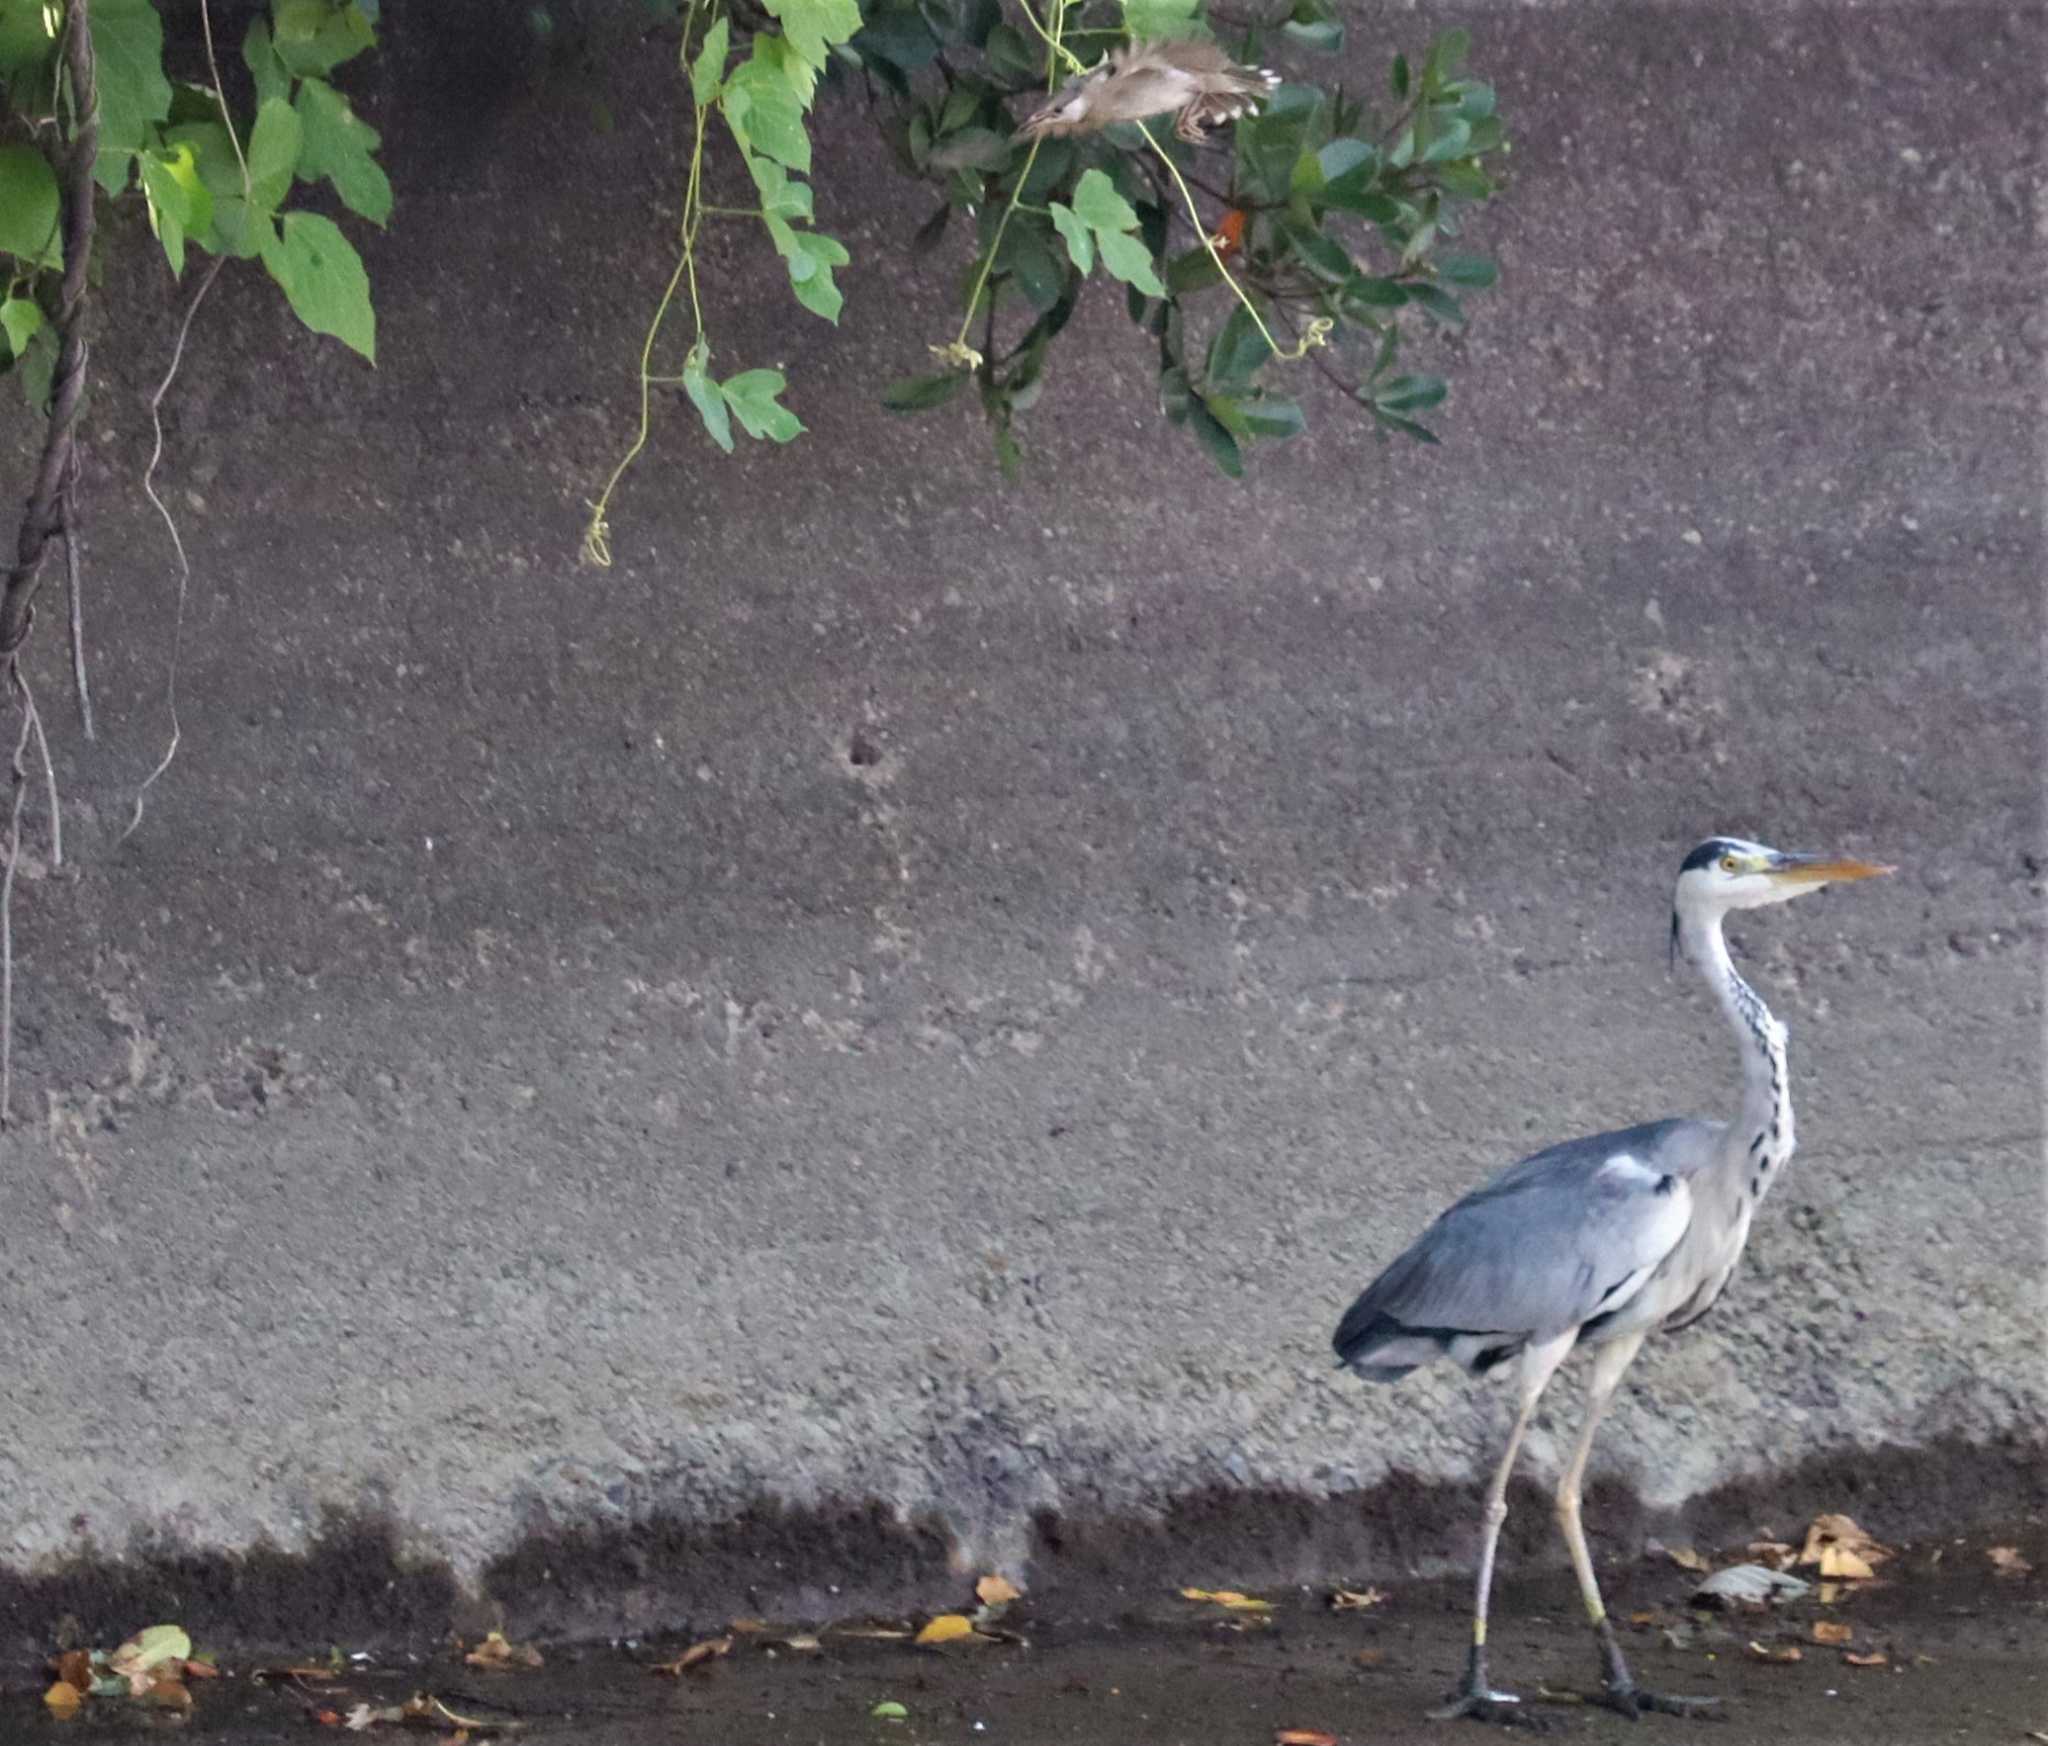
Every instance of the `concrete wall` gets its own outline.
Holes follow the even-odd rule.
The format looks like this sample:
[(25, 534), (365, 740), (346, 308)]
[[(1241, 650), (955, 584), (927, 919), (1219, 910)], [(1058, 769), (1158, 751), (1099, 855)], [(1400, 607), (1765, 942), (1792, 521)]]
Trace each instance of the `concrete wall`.
[[(629, 361), (667, 266), (676, 98), (657, 54), (615, 88), (616, 132), (477, 47), (458, 101), (401, 15), (367, 93), (400, 188), (398, 227), (369, 253), (383, 321), (380, 368), (305, 347), (253, 275), (224, 279), (171, 402), (166, 484), (194, 559), (180, 690), (183, 747), (133, 838), (116, 840), (163, 739), (173, 571), (137, 484), (174, 302), (131, 223), (114, 284), (154, 314), (105, 333), (88, 484), (98, 747), (70, 728), (54, 609), (34, 662), (59, 749), (72, 866), (19, 892), (20, 1129), (0, 1143), (0, 1560), (16, 1569), (146, 1532), (203, 1548), (304, 1545), (328, 1510), (380, 1514), (467, 1584), (580, 1534), (625, 1558), (561, 1619), (655, 1617), (692, 1578), (631, 1557), (633, 1522), (712, 1523), (764, 1501), (853, 1507), (850, 1549), (750, 1581), (796, 1594), (839, 1562), (898, 1589), (945, 1560), (1020, 1559), (1065, 1521), (1140, 1520), (1190, 1497), (1302, 1498), (1303, 1524), (1361, 1517), (1397, 1475), (1463, 1483), (1490, 1458), (1501, 1402), (1451, 1375), (1372, 1392), (1327, 1368), (1332, 1318), (1446, 1199), (1541, 1140), (1732, 1099), (1733, 1060), (1708, 1003), (1663, 963), (1669, 878), (1707, 830), (1882, 854), (1901, 876), (1744, 923), (1751, 971), (1792, 1028), (1804, 1150), (1717, 1316), (1646, 1355), (1600, 1451), (1615, 1490), (1663, 1506), (1843, 1449), (2041, 1438), (2040, 17), (2014, 7), (1375, 13), (1353, 31), (1359, 75), (1459, 18), (1514, 121), (1516, 186), (1477, 231), (1505, 265), (1458, 352), (1443, 450), (1378, 449), (1329, 402), (1309, 439), (1233, 488), (1156, 419), (1145, 354), (1109, 298), (1084, 315), (1031, 428), (1031, 475), (1001, 489), (972, 416), (893, 421), (875, 391), (952, 331), (951, 264), (912, 272), (900, 247), (921, 219), (853, 116), (839, 117), (820, 202), (857, 254), (840, 332), (787, 305), (748, 240), (710, 278), (722, 362), (787, 364), (808, 438), (720, 461), (673, 407), (615, 510), (615, 569), (575, 565), (583, 504), (629, 431)], [(864, 1566), (894, 1512), (936, 1523), (902, 1567)], [(1279, 1512), (1259, 1569), (1316, 1562)], [(1554, 1468), (1574, 1416), (1562, 1395), (1530, 1458)]]

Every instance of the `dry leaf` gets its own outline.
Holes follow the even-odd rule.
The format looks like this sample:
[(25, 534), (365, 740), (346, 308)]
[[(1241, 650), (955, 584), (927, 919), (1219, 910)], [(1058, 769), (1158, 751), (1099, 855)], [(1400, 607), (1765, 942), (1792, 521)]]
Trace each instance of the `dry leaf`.
[(56, 1678), (74, 1686), (82, 1693), (89, 1691), (93, 1678), (90, 1655), (84, 1650), (75, 1649), (64, 1652), (55, 1659), (53, 1670)]
[(1274, 1746), (1338, 1746), (1337, 1736), (1326, 1731), (1295, 1728), (1282, 1728), (1275, 1731)]
[(463, 1658), (468, 1665), (491, 1670), (500, 1670), (520, 1668), (530, 1669), (542, 1666), (542, 1656), (530, 1645), (513, 1645), (498, 1631), (494, 1630)]
[(44, 1693), (44, 1702), (53, 1717), (60, 1720), (74, 1718), (83, 1704), (83, 1695), (79, 1687), (64, 1678), (54, 1682)]
[(738, 1634), (758, 1634), (766, 1632), (768, 1627), (765, 1621), (755, 1618), (735, 1618), (728, 1621), (729, 1630)]
[(727, 1635), (698, 1642), (688, 1647), (675, 1660), (652, 1667), (651, 1671), (659, 1676), (676, 1677), (685, 1671), (704, 1666), (714, 1659), (729, 1655), (734, 1643), (734, 1637)]
[(918, 1633), (914, 1641), (916, 1647), (934, 1646), (973, 1637), (975, 1633), (971, 1622), (965, 1615), (951, 1613), (935, 1616)]
[(1817, 1566), (1822, 1578), (1834, 1580), (1869, 1580), (1877, 1567), (1892, 1555), (1890, 1550), (1876, 1541), (1851, 1518), (1841, 1514), (1823, 1514), (1810, 1525), (1797, 1562), (1803, 1566)]
[(128, 1680), (132, 1695), (140, 1697), (150, 1689), (155, 1668), (167, 1661), (183, 1661), (191, 1657), (192, 1647), (188, 1634), (179, 1626), (159, 1625), (147, 1628), (122, 1644), (107, 1660), (111, 1674)]
[(1838, 1601), (1842, 1592), (1842, 1584), (1834, 1582), (1822, 1582), (1818, 1587), (1817, 1592), (1819, 1603), (1824, 1606), (1832, 1606)]
[(1798, 1556), (1798, 1549), (1786, 1542), (1766, 1539), (1750, 1543), (1745, 1549), (1748, 1556), (1758, 1562), (1781, 1571), (1791, 1568)]
[(173, 1675), (159, 1673), (142, 1694), (147, 1702), (158, 1708), (178, 1712), (189, 1712), (193, 1705), (191, 1694), (185, 1685)]
[(1674, 1564), (1689, 1571), (1704, 1574), (1711, 1569), (1709, 1561), (1690, 1546), (1667, 1547), (1667, 1555)]
[(1234, 1591), (1211, 1591), (1195, 1588), (1183, 1588), (1179, 1593), (1186, 1599), (1217, 1604), (1231, 1610), (1266, 1613), (1272, 1610), (1271, 1603)]
[(904, 1629), (874, 1626), (831, 1626), (830, 1629), (834, 1635), (863, 1640), (903, 1640), (911, 1637), (913, 1633)]
[(1882, 1651), (1861, 1654), (1846, 1650), (1841, 1659), (1848, 1665), (1861, 1668), (1880, 1667), (1888, 1665), (1888, 1656)]
[(1329, 1606), (1336, 1611), (1353, 1611), (1366, 1610), (1381, 1604), (1387, 1599), (1386, 1594), (1375, 1587), (1368, 1587), (1365, 1591), (1336, 1590), (1329, 1596)]
[(1354, 1659), (1359, 1665), (1367, 1667), (1377, 1667), (1383, 1664), (1385, 1659), (1385, 1651), (1377, 1648), (1362, 1648), (1356, 1652)]
[(804, 1653), (822, 1652), (822, 1644), (816, 1635), (801, 1634), (783, 1638), (769, 1640), (772, 1646), (793, 1652)]
[(1842, 1622), (1823, 1620), (1812, 1624), (1811, 1634), (1814, 1641), (1823, 1645), (1836, 1646), (1845, 1645), (1853, 1640), (1854, 1632), (1851, 1626)]
[(1007, 1579), (997, 1573), (981, 1577), (974, 1592), (983, 1606), (994, 1607), (1007, 1605), (1021, 1598), (1023, 1592)]
[(2022, 1556), (2016, 1548), (2011, 1546), (1996, 1546), (1988, 1549), (1987, 1555), (1993, 1566), (1995, 1574), (2001, 1577), (2021, 1577), (2030, 1573), (2032, 1569), (2030, 1562)]
[(1803, 1661), (1803, 1651), (1796, 1645), (1769, 1646), (1752, 1639), (1747, 1646), (1752, 1658), (1771, 1664), (1791, 1664)]
[(211, 1662), (189, 1659), (183, 1663), (184, 1676), (190, 1679), (212, 1679), (220, 1677), (218, 1666)]

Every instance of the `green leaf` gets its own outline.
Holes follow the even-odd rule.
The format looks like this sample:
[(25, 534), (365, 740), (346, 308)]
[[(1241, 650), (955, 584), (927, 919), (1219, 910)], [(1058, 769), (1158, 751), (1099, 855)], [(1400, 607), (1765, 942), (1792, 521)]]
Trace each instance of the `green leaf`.
[(1187, 295), (1221, 283), (1221, 272), (1216, 260), (1205, 246), (1198, 244), (1169, 261), (1164, 278), (1169, 291), (1176, 296)]
[(938, 374), (904, 378), (892, 383), (884, 393), (883, 403), (889, 410), (906, 413), (928, 410), (944, 404), (955, 396), (968, 379), (965, 374), (954, 370)]
[(795, 295), (806, 308), (836, 323), (843, 304), (843, 296), (832, 278), (832, 270), (848, 263), (851, 255), (834, 237), (808, 229), (799, 230), (778, 217), (770, 216), (765, 220), (770, 233), (785, 261)]
[(273, 11), (273, 42), (278, 55), (291, 72), (299, 76), (324, 76), (339, 65), (374, 45), (375, 34), (369, 17), (352, 0), (275, 0)]
[(21, 357), (30, 343), (45, 327), (46, 319), (39, 305), (32, 299), (13, 295), (0, 304), (0, 330), (4, 330), (11, 354), (17, 359)]
[(928, 21), (913, 7), (870, 8), (861, 30), (850, 43), (866, 65), (879, 61), (907, 73), (925, 67), (936, 57), (940, 46)]
[(190, 144), (178, 144), (140, 154), (138, 161), (151, 220), (175, 277), (182, 274), (186, 238), (206, 235), (212, 223), (213, 199), (198, 174), (196, 156)]
[(1064, 264), (1053, 252), (1050, 234), (1042, 225), (1019, 213), (1007, 229), (995, 269), (1008, 272), (1036, 310), (1047, 311), (1058, 301), (1067, 276)]
[(781, 166), (770, 159), (755, 156), (747, 158), (747, 164), (760, 196), (762, 215), (792, 222), (809, 222), (814, 214), (812, 190), (809, 185), (791, 179)]
[(195, 155), (198, 176), (211, 198), (209, 222), (202, 228), (195, 224), (191, 231), (192, 238), (215, 252), (246, 260), (259, 254), (260, 231), (269, 227), (251, 223), (251, 211), (243, 194), (241, 166), (222, 124), (216, 121), (183, 123), (165, 131), (166, 147), (188, 149)]
[(750, 57), (729, 74), (718, 102), (729, 127), (743, 151), (764, 153), (792, 170), (807, 174), (811, 165), (811, 147), (804, 125), (802, 104), (783, 76), (777, 52), (769, 47), (774, 38), (757, 35)]
[(1234, 479), (1243, 478), (1242, 452), (1237, 441), (1204, 400), (1196, 395), (1188, 404), (1188, 422), (1198, 441), (1221, 472)]
[(1239, 419), (1249, 433), (1257, 437), (1275, 440), (1283, 440), (1301, 434), (1306, 428), (1305, 416), (1299, 404), (1290, 398), (1262, 397), (1240, 402), (1238, 408)]
[(858, 0), (764, 0), (767, 10), (781, 22), (784, 35), (798, 54), (811, 66), (823, 72), (830, 47), (847, 41), (862, 27)]
[(1306, 22), (1290, 21), (1283, 26), (1283, 34), (1296, 43), (1315, 51), (1328, 53), (1341, 51), (1344, 41), (1344, 26), (1336, 19), (1317, 19)]
[(778, 403), (777, 398), (786, 388), (786, 378), (779, 370), (755, 369), (737, 375), (721, 385), (723, 394), (734, 415), (752, 437), (786, 444), (805, 429), (792, 411)]
[(259, 211), (270, 214), (280, 206), (289, 191), (297, 165), (304, 131), (297, 112), (281, 99), (272, 98), (261, 105), (247, 146), (250, 198)]
[(1423, 283), (1408, 283), (1405, 287), (1409, 301), (1421, 306), (1442, 324), (1453, 327), (1462, 327), (1465, 319), (1463, 310), (1457, 299), (1433, 284)]
[(989, 71), (1012, 84), (1028, 84), (1043, 80), (1043, 71), (1038, 54), (1020, 31), (1007, 24), (998, 23), (990, 32), (984, 52)]
[(1439, 404), (1447, 397), (1447, 385), (1442, 378), (1426, 375), (1405, 375), (1391, 378), (1377, 388), (1373, 395), (1373, 404), (1386, 411), (1403, 412), (1427, 409)]
[(1136, 236), (1117, 231), (1099, 230), (1098, 243), (1104, 265), (1112, 275), (1149, 297), (1164, 297), (1165, 288), (1158, 279), (1150, 251)]
[(708, 107), (718, 96), (729, 51), (730, 26), (726, 17), (720, 16), (706, 33), (697, 56), (691, 65), (690, 74), (693, 100), (699, 108)]
[(375, 323), (366, 271), (354, 247), (332, 221), (318, 213), (292, 212), (283, 216), (281, 236), (265, 222), (262, 226), (261, 252), (266, 267), (282, 288), (293, 310), (310, 330), (339, 338), (374, 364), (375, 352)]
[(1084, 277), (1093, 269), (1095, 251), (1092, 234), (1086, 222), (1071, 208), (1055, 200), (1048, 205), (1053, 225), (1064, 240), (1073, 265)]
[(56, 268), (62, 265), (59, 194), (56, 177), (48, 161), (38, 149), (25, 143), (0, 146), (0, 248), (34, 267)]
[(929, 153), (928, 164), (939, 170), (975, 169), (985, 171), (1000, 171), (1008, 166), (1015, 147), (1014, 139), (1000, 135), (987, 128), (965, 127), (937, 139)]
[(1082, 176), (1076, 186), (1071, 204), (1075, 214), (1090, 227), (1100, 232), (1127, 232), (1137, 228), (1138, 216), (1130, 202), (1117, 192), (1107, 175), (1100, 168), (1090, 168)]
[(94, 178), (111, 194), (126, 186), (132, 166), (132, 154), (148, 143), (150, 127), (168, 117), (172, 92), (162, 68), (163, 34), (159, 16), (149, 0), (97, 0), (90, 10), (101, 130)]
[(1174, 39), (1208, 34), (1199, 21), (1200, 0), (1123, 0), (1124, 25), (1134, 39)]
[(1410, 288), (1392, 279), (1366, 275), (1359, 275), (1346, 281), (1340, 294), (1343, 302), (1369, 309), (1402, 307), (1410, 300)]
[(1426, 164), (1436, 164), (1468, 155), (1470, 150), (1471, 126), (1465, 120), (1453, 118), (1442, 132), (1431, 139), (1421, 156), (1421, 161)]
[(39, 0), (0, 0), (0, 75), (11, 78), (27, 69), (39, 67), (52, 58), (56, 44), (55, 27), (61, 24), (63, 13)]
[(1469, 35), (1464, 29), (1452, 29), (1441, 34), (1432, 42), (1426, 58), (1423, 74), (1424, 92), (1431, 92), (1439, 88), (1443, 82), (1454, 74), (1469, 53)]
[(1470, 289), (1486, 289), (1496, 285), (1498, 274), (1496, 264), (1488, 257), (1476, 255), (1446, 255), (1439, 260), (1437, 265), (1440, 278), (1447, 283)]
[(1235, 306), (1213, 340), (1207, 358), (1206, 375), (1208, 382), (1218, 387), (1242, 385), (1273, 355), (1271, 347), (1247, 308), (1241, 303)]
[(1387, 429), (1397, 431), (1419, 442), (1429, 445), (1437, 445), (1439, 440), (1434, 433), (1422, 425), (1401, 415), (1388, 412), (1374, 405), (1371, 410), (1375, 422)]
[(715, 443), (729, 455), (734, 448), (730, 416), (725, 397), (719, 385), (710, 379), (707, 372), (709, 357), (708, 347), (700, 336), (686, 361), (682, 375), (683, 387)]
[(47, 412), (58, 354), (58, 346), (53, 331), (46, 326), (32, 335), (19, 361), (17, 372), (25, 399), (33, 412), (40, 416)]
[(1404, 55), (1397, 54), (1392, 61), (1390, 69), (1390, 86), (1392, 93), (1396, 98), (1405, 100), (1409, 91), (1411, 81), (1409, 63)]
[(258, 103), (274, 98), (288, 100), (291, 95), (292, 74), (276, 51), (268, 21), (260, 17), (252, 21), (243, 41), (243, 58), (251, 73)]
[(1283, 228), (1289, 246), (1296, 256), (1316, 274), (1334, 283), (1341, 283), (1355, 276), (1357, 269), (1347, 251), (1333, 239), (1312, 226), (1290, 221)]
[(885, 1700), (874, 1705), (869, 1713), (872, 1718), (882, 1720), (906, 1720), (909, 1712), (902, 1703), (892, 1700)]
[(380, 226), (388, 221), (393, 203), (389, 178), (372, 157), (380, 142), (379, 133), (356, 116), (346, 98), (325, 81), (309, 77), (300, 84), (295, 106), (304, 133), (296, 174), (307, 181), (328, 180), (348, 209)]

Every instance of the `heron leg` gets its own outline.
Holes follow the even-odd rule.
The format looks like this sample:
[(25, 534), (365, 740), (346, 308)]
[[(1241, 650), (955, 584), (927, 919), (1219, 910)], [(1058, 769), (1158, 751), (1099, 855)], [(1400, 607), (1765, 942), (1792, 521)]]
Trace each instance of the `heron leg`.
[(1545, 1727), (1544, 1720), (1525, 1711), (1516, 1695), (1491, 1689), (1487, 1676), (1487, 1623), (1491, 1585), (1499, 1535), (1507, 1514), (1505, 1497), (1518, 1452), (1545, 1387), (1571, 1347), (1576, 1334), (1524, 1348), (1518, 1375), (1518, 1409), (1502, 1456), (1487, 1491), (1477, 1581), (1472, 1641), (1464, 1680), (1441, 1707), (1430, 1712), (1432, 1719), (1463, 1717), (1535, 1729)]
[(1585, 1423), (1557, 1491), (1556, 1512), (1588, 1615), (1601, 1648), (1603, 1690), (1592, 1700), (1635, 1720), (1645, 1711), (1685, 1716), (1712, 1713), (1720, 1699), (1673, 1697), (1644, 1690), (1634, 1682), (1602, 1600), (1582, 1523), (1581, 1498), (1584, 1475), (1596, 1433), (1625, 1372), (1642, 1344), (1644, 1334), (1640, 1332), (1619, 1338), (1599, 1348), (1588, 1387)]

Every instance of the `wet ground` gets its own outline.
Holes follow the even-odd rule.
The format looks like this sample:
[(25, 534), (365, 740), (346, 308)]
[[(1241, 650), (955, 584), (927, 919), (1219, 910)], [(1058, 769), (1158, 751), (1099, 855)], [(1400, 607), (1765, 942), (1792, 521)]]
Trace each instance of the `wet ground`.
[[(489, 1673), (467, 1665), (454, 1645), (335, 1675), (259, 1680), (254, 1670), (309, 1655), (222, 1654), (223, 1678), (195, 1683), (190, 1718), (147, 1714), (125, 1701), (92, 1700), (77, 1719), (57, 1723), (43, 1711), (44, 1672), (17, 1664), (0, 1687), (0, 1741), (134, 1739), (172, 1726), (187, 1738), (245, 1745), (350, 1735), (345, 1720), (359, 1703), (383, 1708), (429, 1691), (458, 1716), (498, 1725), (509, 1739), (594, 1746), (700, 1742), (705, 1746), (922, 1746), (927, 1743), (1111, 1746), (1269, 1746), (1283, 1728), (1326, 1733), (1351, 1746), (1397, 1746), (1499, 1736), (1481, 1724), (1424, 1719), (1461, 1668), (1465, 1584), (1395, 1585), (1365, 1610), (1334, 1612), (1324, 1589), (1270, 1595), (1272, 1614), (1239, 1613), (1160, 1590), (1014, 1603), (995, 1625), (1021, 1641), (975, 1640), (918, 1650), (904, 1637), (856, 1633), (909, 1629), (917, 1620), (772, 1625), (733, 1632), (730, 1651), (672, 1679), (651, 1672), (686, 1642), (545, 1646), (539, 1669)], [(1628, 1653), (1644, 1686), (1724, 1699), (1721, 1726), (1652, 1716), (1638, 1723), (1562, 1700), (1589, 1681), (1596, 1663), (1567, 1574), (1547, 1572), (1502, 1583), (1494, 1628), (1495, 1683), (1516, 1688), (1558, 1737), (1617, 1741), (1702, 1736), (1713, 1743), (2048, 1743), (2048, 1536), (2036, 1524), (2021, 1533), (1904, 1548), (1876, 1584), (1845, 1586), (1827, 1606), (1814, 1594), (1765, 1614), (1716, 1614), (1686, 1605), (1696, 1577), (1657, 1555), (1603, 1573)], [(1990, 1545), (2015, 1545), (2032, 1573), (1996, 1575)], [(431, 1737), (379, 1724), (361, 1738)], [(1818, 1642), (1815, 1625), (1851, 1633), (1847, 1645)], [(1884, 1656), (1882, 1665), (1854, 1666), (1848, 1655)]]

